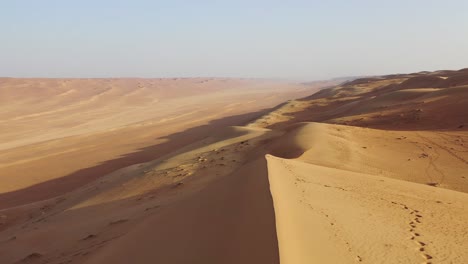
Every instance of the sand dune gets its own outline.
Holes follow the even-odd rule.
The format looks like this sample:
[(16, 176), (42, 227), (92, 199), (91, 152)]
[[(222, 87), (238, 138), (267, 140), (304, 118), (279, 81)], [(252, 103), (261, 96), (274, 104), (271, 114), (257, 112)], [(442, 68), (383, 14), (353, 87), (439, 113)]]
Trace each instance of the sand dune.
[[(304, 85), (262, 80), (214, 79), (201, 78), (187, 79), (22, 79), (2, 78), (0, 82), (0, 153), (0, 194), (0, 208), (27, 203), (60, 195), (120, 168), (158, 158), (174, 148), (178, 148), (201, 139), (212, 129), (239, 124), (256, 117), (256, 111), (263, 111), (285, 100), (300, 97), (315, 91), (323, 84)], [(27, 187), (27, 192), (16, 192)], [(174, 133), (191, 130), (179, 135)]]
[(274, 202), (281, 263), (420, 263), (426, 261), (450, 263), (463, 263), (468, 257), (465, 250), (468, 240), (466, 235), (468, 211), (467, 204), (467, 194), (375, 176), (358, 173), (296, 161), (292, 161), (268, 156), (269, 176)]
[[(468, 90), (463, 81), (468, 72), (461, 70), (392, 75), (355, 80), (313, 93), (322, 83), (309, 86), (248, 80), (203, 79), (153, 80), (132, 79), (86, 80), (34, 80), (34, 85), (13, 79), (1, 79), (0, 84), (15, 87), (1, 90), (9, 98), (1, 111), (3, 132), (7, 126), (18, 129), (18, 138), (12, 132), (2, 133), (0, 214), (0, 263), (9, 263), (382, 263), (466, 263), (468, 242)], [(67, 173), (80, 168), (80, 172), (64, 177)], [(187, 95), (181, 85), (192, 88)], [(106, 164), (106, 161), (121, 155), (126, 155)], [(37, 92), (33, 86), (42, 87), (43, 93)], [(82, 91), (78, 87), (84, 84), (90, 85)], [(23, 95), (14, 95), (17, 88)], [(276, 105), (268, 111), (258, 111)]]
[[(293, 160), (268, 155), (268, 173), (274, 202), (281, 263), (352, 263), (356, 262), (377, 263), (418, 263), (430, 260), (436, 262), (461, 263), (468, 258), (464, 249), (468, 242), (466, 234), (468, 211), (468, 197), (466, 193), (430, 187), (429, 185), (411, 183), (406, 181), (420, 182), (430, 176), (429, 171), (414, 165), (406, 165), (405, 151), (396, 151), (404, 145), (395, 146), (394, 153), (382, 152), (386, 149), (378, 146), (378, 138), (388, 144), (392, 144), (392, 138), (376, 130), (313, 123), (304, 125), (286, 135), (291, 138), (281, 141), (283, 149), (272, 152), (289, 156), (291, 146), (297, 153), (297, 146), (307, 146), (311, 148)], [(457, 182), (447, 188), (460, 189), (466, 192), (466, 184), (460, 176), (466, 173), (466, 163), (459, 164), (459, 170), (453, 171), (437, 166), (445, 165), (450, 168), (449, 157), (447, 161), (438, 160), (433, 164), (434, 168), (446, 174), (445, 180), (452, 179)], [(294, 140), (296, 146), (286, 143)], [(367, 140), (354, 140), (361, 137)], [(382, 157), (386, 160), (378, 162)], [(392, 179), (401, 178), (405, 181)]]
[[(57, 263), (70, 261), (90, 263), (127, 263), (132, 260), (141, 263), (151, 263), (155, 260), (171, 263), (260, 263), (277, 263), (278, 257), (273, 208), (268, 186), (266, 161), (263, 152), (256, 153), (258, 147), (277, 136), (278, 132), (262, 129), (234, 127), (223, 129), (204, 139), (151, 162), (121, 169), (85, 186), (58, 198), (1, 211), (8, 216), (2, 235), (0, 254), (7, 262), (22, 261), (33, 253), (37, 261)], [(42, 241), (48, 237), (60, 237), (60, 243), (30, 245), (30, 241)]]

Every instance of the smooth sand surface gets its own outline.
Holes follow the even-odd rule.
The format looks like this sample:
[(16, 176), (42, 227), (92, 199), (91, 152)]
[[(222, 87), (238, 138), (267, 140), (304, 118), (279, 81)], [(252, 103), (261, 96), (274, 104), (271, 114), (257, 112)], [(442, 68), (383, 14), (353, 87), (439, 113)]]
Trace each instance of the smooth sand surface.
[[(1, 133), (3, 151), (0, 155), (5, 166), (0, 168), (0, 179), (3, 192), (0, 197), (0, 263), (383, 263), (468, 263), (468, 91), (466, 71), (440, 71), (431, 73), (403, 74), (359, 79), (313, 93), (318, 86), (331, 84), (302, 85), (248, 80), (201, 79), (160, 80), (118, 79), (106, 80), (118, 88), (96, 92), (84, 89), (87, 98), (59, 103), (59, 97), (73, 97), (79, 89), (49, 87), (46, 80), (33, 80), (53, 95), (50, 100), (32, 98), (43, 95), (25, 84), (14, 86), (25, 94), (17, 97), (9, 91), (9, 107), (0, 108), (4, 123), (19, 130), (17, 138), (12, 131)], [(193, 88), (190, 95), (170, 89), (144, 89), (153, 83), (178, 87), (178, 81)], [(134, 101), (119, 95), (99, 103), (100, 98), (124, 91), (130, 95), (145, 94)], [(19, 102), (29, 94), (30, 110)], [(282, 103), (269, 111), (258, 111)], [(69, 80), (84, 83), (97, 80)], [(83, 119), (72, 119), (86, 112)], [(0, 79), (3, 84), (13, 79)], [(303, 99), (288, 100), (299, 96)]]

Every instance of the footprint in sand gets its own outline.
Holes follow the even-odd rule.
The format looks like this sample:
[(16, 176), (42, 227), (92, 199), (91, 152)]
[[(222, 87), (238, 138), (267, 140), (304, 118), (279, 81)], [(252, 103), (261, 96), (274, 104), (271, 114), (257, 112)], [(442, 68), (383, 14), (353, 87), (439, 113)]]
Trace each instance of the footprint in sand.
[(32, 253), (27, 256), (20, 261), (20, 263), (28, 263), (32, 261), (36, 261), (41, 258), (42, 258), (43, 255), (39, 253), (35, 252), (33, 253)]
[(114, 225), (127, 222), (129, 220), (127, 219), (121, 219), (117, 220), (109, 222), (109, 225)]
[(93, 239), (97, 237), (97, 235), (91, 234), (82, 239), (80, 240), (84, 240), (82, 241)]
[(431, 255), (427, 254), (422, 254), (422, 257), (426, 259), (427, 260), (429, 260), (433, 258)]
[[(406, 210), (410, 210), (409, 214), (414, 216), (415, 218), (407, 224), (411, 227), (407, 230), (410, 232), (411, 236), (410, 235), (410, 240), (414, 241), (417, 246), (416, 250), (419, 252), (424, 252), (424, 253), (420, 255), (427, 261), (433, 258), (434, 257), (426, 253), (426, 245), (428, 245), (424, 242), (419, 240), (420, 236), (421, 238), (421, 233), (416, 231), (418, 227), (422, 222), (421, 220), (423, 217), (419, 210), (413, 209), (412, 209), (408, 206), (402, 203), (398, 203), (393, 201), (389, 201), (393, 204), (402, 206), (402, 209)], [(425, 262), (426, 264), (430, 262)]]

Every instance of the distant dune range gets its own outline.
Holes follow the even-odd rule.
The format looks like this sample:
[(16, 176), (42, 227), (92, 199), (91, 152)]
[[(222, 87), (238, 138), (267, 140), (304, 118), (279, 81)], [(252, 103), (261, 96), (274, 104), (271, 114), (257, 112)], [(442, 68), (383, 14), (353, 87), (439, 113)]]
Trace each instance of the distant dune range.
[[(191, 79), (26, 79), (1, 78), (0, 83), (0, 156), (0, 193), (11, 193), (0, 198), (0, 208), (49, 198), (63, 193), (122, 167), (151, 160), (162, 155), (175, 148), (202, 138), (214, 127), (236, 125), (255, 117), (254, 112), (270, 108), (286, 100), (303, 96), (312, 93), (325, 84), (302, 85), (271, 81), (199, 78)], [(171, 134), (199, 126), (189, 136), (165, 138)], [(28, 190), (28, 196), (11, 192), (28, 187), (35, 187)], [(169, 141), (174, 141), (169, 144), (160, 144)]]
[[(87, 87), (78, 97), (75, 86), (62, 80), (53, 80), (49, 86), (46, 80), (27, 80), (1, 79), (0, 87), (15, 87), (1, 90), (1, 98), (6, 104), (0, 110), (1, 163), (0, 226), (0, 263), (253, 263), (468, 263), (468, 143), (468, 69), (458, 71), (441, 71), (362, 78), (315, 92), (319, 88), (333, 83), (292, 84), (246, 80), (198, 79), (161, 80), (68, 80)], [(193, 94), (148, 91), (151, 84), (196, 87)], [(44, 83), (47, 93), (40, 94), (24, 82)], [(118, 88), (94, 88), (108, 82)], [(98, 163), (107, 161), (109, 165), (99, 168)]]

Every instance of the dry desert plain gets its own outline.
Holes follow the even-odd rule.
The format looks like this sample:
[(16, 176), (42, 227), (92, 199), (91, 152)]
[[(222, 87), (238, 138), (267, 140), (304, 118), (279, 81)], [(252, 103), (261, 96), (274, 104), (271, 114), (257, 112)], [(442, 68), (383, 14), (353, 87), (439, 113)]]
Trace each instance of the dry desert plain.
[(468, 69), (363, 78), (338, 85), (331, 82), (305, 84), (252, 80), (216, 79), (0, 79), (0, 263), (284, 263), (288, 264), (317, 263), (468, 263)]

